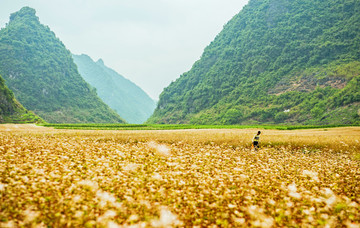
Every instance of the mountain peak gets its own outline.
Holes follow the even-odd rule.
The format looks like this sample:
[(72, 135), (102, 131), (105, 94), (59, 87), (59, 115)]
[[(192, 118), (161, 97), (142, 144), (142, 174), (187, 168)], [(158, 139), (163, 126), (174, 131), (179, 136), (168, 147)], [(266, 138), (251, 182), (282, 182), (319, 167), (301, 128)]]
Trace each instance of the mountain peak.
[(45, 121), (52, 122), (59, 122), (76, 123), (80, 122), (109, 123), (121, 123), (126, 122), (121, 117), (98, 97), (95, 90), (81, 77), (73, 60), (70, 52), (50, 28), (40, 23), (35, 10), (29, 7), (25, 7), (10, 16), (10, 22), (6, 27), (0, 30), (0, 50), (12, 50), (10, 51), (0, 51), (0, 73), (5, 80), (7, 85), (14, 93), (19, 102), (26, 108), (30, 110), (35, 110)]
[(299, 124), (354, 124), (360, 122), (358, 111), (360, 107), (360, 48), (359, 44), (360, 34), (360, 6), (359, 1), (325, 0), (320, 1), (300, 0), (250, 0), (248, 4), (225, 25), (223, 29), (205, 49), (200, 59), (195, 62), (190, 70), (182, 75), (162, 91), (156, 110), (146, 123), (172, 123), (211, 124), (270, 124), (276, 123)]
[(104, 65), (104, 61), (100, 58), (96, 63), (102, 65)]
[(39, 21), (39, 19), (36, 15), (36, 10), (30, 7), (27, 6), (20, 9), (20, 10), (16, 12), (11, 14), (10, 17), (10, 22), (11, 22), (19, 18), (24, 18), (28, 20), (31, 19), (36, 19), (34, 20)]
[(136, 124), (144, 123), (152, 113), (155, 108), (155, 103), (141, 88), (112, 69), (104, 65), (104, 63), (102, 59), (97, 60), (96, 62), (86, 55), (73, 55), (73, 59), (78, 67), (79, 72), (88, 83), (95, 88), (99, 97), (122, 117), (129, 123)]

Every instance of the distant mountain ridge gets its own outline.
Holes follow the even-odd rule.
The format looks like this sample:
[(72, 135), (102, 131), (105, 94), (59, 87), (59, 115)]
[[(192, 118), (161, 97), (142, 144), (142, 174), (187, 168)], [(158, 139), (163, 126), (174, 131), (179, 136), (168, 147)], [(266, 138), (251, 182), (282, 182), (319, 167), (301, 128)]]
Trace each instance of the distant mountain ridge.
[(148, 123), (233, 124), (286, 123), (317, 124), (360, 124), (360, 1), (350, 0), (250, 0), (246, 6), (224, 26), (222, 30), (204, 51), (200, 59), (194, 63), (192, 69), (182, 75), (162, 92), (156, 109)]
[(86, 81), (97, 90), (97, 93), (101, 99), (119, 114), (123, 118), (129, 123), (134, 123), (139, 124), (145, 122), (150, 117), (154, 110), (156, 105), (155, 103), (142, 89), (132, 82), (105, 65), (102, 58), (95, 62), (88, 56), (84, 54), (80, 55), (73, 55), (73, 58), (77, 66), (80, 73), (85, 80)]
[(33, 111), (48, 122), (61, 123), (85, 123), (89, 122), (102, 123), (124, 123), (125, 121), (113, 110), (103, 103), (91, 86), (82, 79), (73, 60), (70, 52), (48, 27), (41, 24), (35, 10), (29, 7), (24, 7), (19, 11), (11, 14), (10, 21), (5, 28), (1, 29), (0, 34), (0, 73), (4, 78), (8, 86), (13, 92), (18, 101), (28, 109)]

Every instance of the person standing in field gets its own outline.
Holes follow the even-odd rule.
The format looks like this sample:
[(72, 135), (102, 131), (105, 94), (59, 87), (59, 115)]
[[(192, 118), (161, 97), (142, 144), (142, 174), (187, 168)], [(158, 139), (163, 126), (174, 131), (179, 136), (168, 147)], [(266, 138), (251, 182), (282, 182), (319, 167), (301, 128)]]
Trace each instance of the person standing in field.
[(252, 146), (253, 147), (256, 152), (259, 147), (259, 140), (261, 132), (262, 131), (258, 131), (256, 135), (255, 135), (253, 139)]

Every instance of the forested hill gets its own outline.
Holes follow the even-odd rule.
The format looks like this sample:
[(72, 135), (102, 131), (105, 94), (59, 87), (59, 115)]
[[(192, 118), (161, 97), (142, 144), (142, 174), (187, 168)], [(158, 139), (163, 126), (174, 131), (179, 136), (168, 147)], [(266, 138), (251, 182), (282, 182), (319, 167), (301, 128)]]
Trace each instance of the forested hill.
[(28, 7), (24, 7), (18, 12), (11, 14), (10, 21), (5, 28), (1, 29), (0, 34), (0, 73), (5, 80), (7, 85), (13, 92), (18, 101), (28, 109), (33, 111), (48, 122), (66, 122), (70, 123), (83, 122), (124, 122), (124, 120), (113, 110), (103, 103), (91, 86), (82, 79), (73, 60), (70, 52), (48, 27), (41, 24), (34, 9)]
[(9, 90), (5, 83), (4, 79), (0, 76), (0, 123), (40, 123), (44, 122), (44, 121), (33, 113), (29, 111), (26, 110), (15, 98), (11, 90)]
[(73, 55), (74, 60), (82, 77), (91, 85), (96, 88), (99, 97), (129, 123), (134, 123), (139, 124), (145, 122), (150, 117), (154, 110), (156, 105), (155, 103), (142, 89), (132, 82), (105, 65), (101, 59), (95, 62), (88, 56), (83, 54), (84, 55)]
[(150, 123), (237, 124), (262, 123), (342, 124), (360, 123), (360, 0), (250, 0), (246, 6), (224, 26), (222, 30), (204, 51), (201, 57), (193, 66), (191, 70), (183, 74), (163, 91), (153, 116), (149, 119)]

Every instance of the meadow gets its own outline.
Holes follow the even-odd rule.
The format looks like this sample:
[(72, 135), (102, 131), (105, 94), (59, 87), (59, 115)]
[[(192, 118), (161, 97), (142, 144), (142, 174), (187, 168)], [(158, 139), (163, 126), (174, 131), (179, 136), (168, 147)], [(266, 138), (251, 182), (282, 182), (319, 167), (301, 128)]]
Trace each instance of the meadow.
[(30, 125), (0, 125), (0, 227), (315, 227), (360, 227), (360, 127), (351, 127), (291, 130), (262, 129), (260, 151), (250, 150), (252, 138), (258, 129), (193, 129), (169, 130), (61, 130)]

